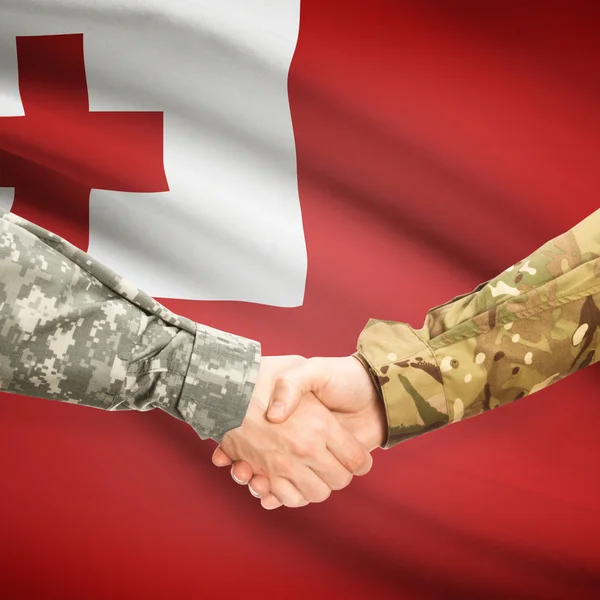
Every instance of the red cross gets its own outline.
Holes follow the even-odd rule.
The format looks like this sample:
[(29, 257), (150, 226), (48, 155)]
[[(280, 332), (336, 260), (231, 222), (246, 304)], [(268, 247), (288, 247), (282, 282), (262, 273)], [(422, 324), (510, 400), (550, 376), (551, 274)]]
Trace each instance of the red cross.
[(0, 187), (15, 187), (15, 197), (12, 211), (68, 239), (82, 249), (87, 249), (89, 240), (89, 196), (92, 188), (130, 192), (159, 192), (168, 190), (163, 161), (163, 112), (90, 112), (85, 69), (82, 34), (17, 37), (17, 49), (20, 91), (25, 116), (0, 118)]

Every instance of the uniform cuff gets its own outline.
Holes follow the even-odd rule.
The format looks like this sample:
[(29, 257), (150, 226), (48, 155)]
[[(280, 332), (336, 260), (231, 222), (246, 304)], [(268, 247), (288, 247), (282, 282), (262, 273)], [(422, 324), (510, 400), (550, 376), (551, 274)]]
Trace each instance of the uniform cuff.
[(178, 407), (183, 419), (190, 424), (202, 439), (211, 438), (219, 442), (227, 431), (240, 426), (246, 414), (247, 409), (257, 378), (260, 359), (260, 343), (251, 340), (197, 324), (192, 354)]
[(386, 409), (388, 425), (388, 436), (384, 447), (388, 448), (402, 441), (442, 426), (449, 422), (449, 412), (446, 402), (441, 369), (433, 352), (426, 342), (407, 324), (371, 319), (359, 337), (357, 357), (367, 366), (382, 395)]

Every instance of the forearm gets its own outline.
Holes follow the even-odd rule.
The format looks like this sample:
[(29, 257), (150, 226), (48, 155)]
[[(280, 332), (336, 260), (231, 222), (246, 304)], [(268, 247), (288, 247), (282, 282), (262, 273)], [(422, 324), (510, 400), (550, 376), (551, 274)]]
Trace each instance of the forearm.
[(449, 423), (522, 398), (598, 360), (600, 341), (598, 330), (600, 323), (600, 210), (570, 231), (549, 242), (530, 256), (471, 293), (429, 311), (424, 328), (415, 331), (406, 324), (371, 321), (361, 335), (358, 356), (374, 375), (386, 405), (389, 429), (388, 446)]
[(220, 439), (225, 432), (241, 424), (256, 380), (260, 349), (256, 342), (214, 330), (173, 314), (140, 290), (61, 238), (7, 212), (0, 217), (0, 288), (2, 295), (0, 310), (0, 385), (2, 390), (112, 410), (125, 409), (148, 410), (158, 407), (191, 424), (201, 437)]

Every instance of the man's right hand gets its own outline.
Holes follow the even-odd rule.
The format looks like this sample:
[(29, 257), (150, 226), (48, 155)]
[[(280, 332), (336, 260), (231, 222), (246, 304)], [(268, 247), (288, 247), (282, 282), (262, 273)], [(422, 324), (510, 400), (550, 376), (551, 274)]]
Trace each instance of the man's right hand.
[[(303, 361), (284, 371), (278, 376), (273, 387), (267, 417), (273, 423), (282, 423), (303, 406), (307, 399), (314, 394), (346, 430), (362, 443), (369, 451), (384, 444), (387, 433), (387, 424), (384, 405), (364, 366), (353, 356), (338, 358), (314, 358)], [(260, 496), (263, 507), (271, 509), (281, 506), (283, 501), (273, 491), (269, 478), (258, 473), (244, 460), (233, 463), (232, 476), (236, 482), (243, 484), (250, 482), (250, 491), (256, 496)], [(225, 466), (232, 463), (226, 452), (217, 447), (212, 461), (218, 466)]]
[[(245, 469), (268, 482), (270, 495), (279, 503), (294, 507), (325, 500), (332, 491), (346, 487), (354, 475), (364, 475), (371, 469), (372, 459), (364, 443), (370, 443), (366, 429), (362, 440), (358, 441), (308, 389), (305, 379), (313, 369), (303, 370), (310, 362), (300, 357), (277, 357), (262, 357), (256, 386), (245, 418), (241, 426), (228, 432), (224, 437), (212, 461), (220, 467), (237, 460), (236, 469)], [(270, 399), (280, 399), (284, 402), (283, 411), (269, 421), (266, 417)], [(327, 361), (344, 359), (321, 359)]]

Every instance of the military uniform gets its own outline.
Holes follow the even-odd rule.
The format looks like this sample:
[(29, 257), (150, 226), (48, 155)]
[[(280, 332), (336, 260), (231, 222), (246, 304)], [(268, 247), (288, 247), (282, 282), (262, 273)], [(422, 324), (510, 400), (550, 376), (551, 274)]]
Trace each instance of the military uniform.
[[(159, 408), (188, 422), (202, 438), (218, 439), (242, 422), (257, 376), (260, 353), (259, 343), (206, 327), (174, 314), (128, 282), (59, 237), (10, 213), (0, 213), (0, 387), (6, 391), (113, 410)], [(569, 231), (475, 290), (430, 311), (423, 328), (415, 331), (408, 324), (370, 320), (359, 339), (357, 356), (369, 371), (384, 399), (389, 427), (387, 446), (526, 396), (597, 360), (600, 341), (600, 210)]]
[(58, 400), (110, 410), (134, 409), (143, 411), (159, 408), (189, 423), (201, 437), (219, 440), (227, 431), (240, 425), (245, 415), (258, 373), (260, 348), (257, 342), (218, 331), (173, 314), (140, 290), (61, 238), (13, 214), (1, 211), (0, 219), (0, 388), (13, 393)]
[(597, 361), (600, 353), (600, 209), (571, 230), (544, 245), (526, 259), (512, 266), (497, 277), (478, 287), (472, 292), (431, 310), (422, 329), (414, 330), (407, 324), (371, 319), (359, 337), (357, 356), (369, 370), (384, 399), (388, 423), (387, 448), (412, 437), (519, 399), (536, 392), (576, 371)]

